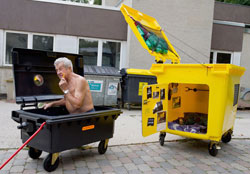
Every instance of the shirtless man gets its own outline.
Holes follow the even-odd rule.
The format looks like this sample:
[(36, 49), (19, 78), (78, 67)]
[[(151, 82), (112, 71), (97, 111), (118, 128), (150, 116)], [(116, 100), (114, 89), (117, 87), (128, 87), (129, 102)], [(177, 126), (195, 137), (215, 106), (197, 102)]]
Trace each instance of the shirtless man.
[(73, 70), (72, 61), (67, 58), (63, 57), (55, 60), (54, 64), (56, 71), (57, 74), (60, 80), (59, 85), (59, 86), (64, 93), (64, 98), (60, 100), (51, 102), (44, 105), (44, 109), (55, 106), (65, 105), (69, 113), (71, 114), (96, 111), (94, 109), (91, 94), (88, 83), (85, 78), (81, 76), (74, 73)]

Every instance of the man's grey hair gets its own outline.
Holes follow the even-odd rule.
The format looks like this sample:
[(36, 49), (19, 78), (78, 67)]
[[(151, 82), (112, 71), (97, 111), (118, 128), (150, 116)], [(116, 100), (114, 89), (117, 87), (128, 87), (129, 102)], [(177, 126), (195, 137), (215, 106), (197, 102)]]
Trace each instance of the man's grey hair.
[(54, 63), (54, 67), (55, 66), (62, 62), (64, 63), (64, 67), (69, 68), (70, 66), (73, 72), (73, 66), (71, 60), (65, 57), (59, 57), (61, 58), (57, 58)]

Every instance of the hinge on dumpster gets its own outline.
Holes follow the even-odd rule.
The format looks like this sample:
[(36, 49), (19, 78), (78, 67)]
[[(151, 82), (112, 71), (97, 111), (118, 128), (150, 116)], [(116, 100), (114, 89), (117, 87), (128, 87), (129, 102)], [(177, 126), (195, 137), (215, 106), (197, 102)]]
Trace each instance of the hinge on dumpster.
[(28, 104), (26, 103), (24, 98), (22, 96), (21, 98), (22, 102), (21, 106), (21, 110), (23, 110), (23, 108), (28, 107), (36, 107), (37, 110), (38, 107), (38, 101), (36, 97), (34, 97), (35, 102), (30, 104)]

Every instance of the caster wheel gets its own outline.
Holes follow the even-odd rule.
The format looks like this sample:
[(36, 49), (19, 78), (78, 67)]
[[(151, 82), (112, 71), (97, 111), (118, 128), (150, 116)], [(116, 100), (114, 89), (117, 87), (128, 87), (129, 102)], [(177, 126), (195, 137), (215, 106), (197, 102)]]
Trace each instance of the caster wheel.
[(48, 172), (52, 172), (52, 171), (56, 170), (59, 164), (59, 156), (53, 165), (51, 164), (52, 158), (52, 154), (48, 154), (50, 155), (46, 155), (48, 156), (44, 159), (43, 164), (44, 169)]
[(159, 137), (159, 141), (161, 146), (165, 145), (164, 144), (166, 134), (160, 134)]
[(131, 105), (129, 104), (127, 104), (127, 109), (130, 110), (131, 110)]
[(218, 149), (216, 148), (216, 144), (212, 144), (211, 146), (211, 141), (208, 146), (208, 150), (210, 155), (212, 156), (216, 156), (218, 153)]
[(232, 135), (231, 133), (228, 133), (223, 135), (221, 140), (222, 140), (223, 143), (227, 143), (231, 141)]
[(104, 140), (100, 141), (100, 142), (98, 146), (98, 150), (99, 154), (104, 154), (106, 151), (108, 147), (108, 143), (106, 147), (105, 146), (105, 140)]
[(33, 159), (37, 159), (41, 156), (42, 152), (41, 150), (36, 149), (32, 147), (30, 147), (28, 151), (28, 153), (29, 157)]

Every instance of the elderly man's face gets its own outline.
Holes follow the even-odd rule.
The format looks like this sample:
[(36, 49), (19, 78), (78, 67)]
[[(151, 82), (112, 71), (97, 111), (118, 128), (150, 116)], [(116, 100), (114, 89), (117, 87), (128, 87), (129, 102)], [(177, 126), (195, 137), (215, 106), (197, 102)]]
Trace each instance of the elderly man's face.
[(65, 67), (63, 62), (61, 62), (55, 66), (56, 72), (58, 76), (60, 79), (67, 76), (70, 71), (71, 68), (67, 68)]

